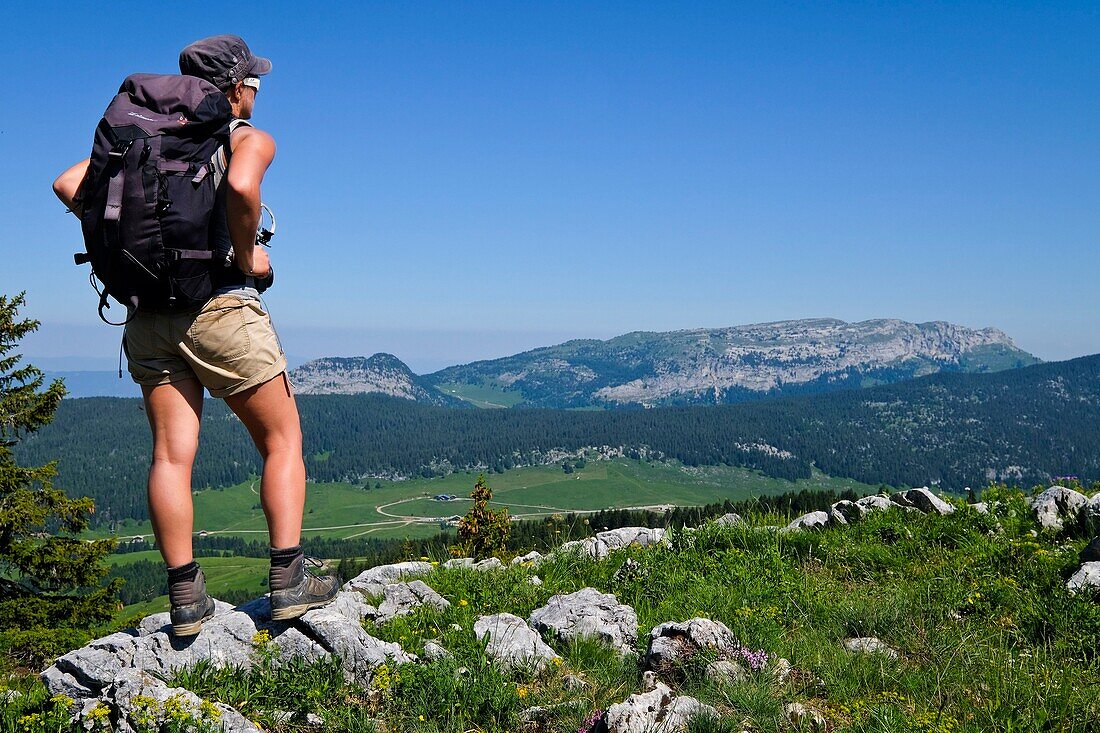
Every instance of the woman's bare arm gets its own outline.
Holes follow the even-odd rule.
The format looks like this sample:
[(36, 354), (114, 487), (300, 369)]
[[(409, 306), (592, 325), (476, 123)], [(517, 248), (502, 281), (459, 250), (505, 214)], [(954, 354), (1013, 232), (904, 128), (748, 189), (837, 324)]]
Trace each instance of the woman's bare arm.
[(53, 183), (53, 191), (67, 208), (73, 211), (74, 215), (80, 216), (79, 206), (73, 204), (91, 159), (84, 159), (63, 172)]
[(266, 250), (255, 245), (256, 232), (260, 217), (260, 184), (275, 155), (275, 142), (269, 134), (254, 128), (240, 128), (234, 132), (232, 153), (226, 180), (228, 186), (227, 197), (227, 215), (235, 262), (242, 271), (264, 278), (270, 271)]

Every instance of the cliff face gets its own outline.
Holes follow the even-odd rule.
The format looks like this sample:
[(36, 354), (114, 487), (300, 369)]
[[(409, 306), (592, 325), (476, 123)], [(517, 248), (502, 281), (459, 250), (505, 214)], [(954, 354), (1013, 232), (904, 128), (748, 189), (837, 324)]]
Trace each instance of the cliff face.
[(992, 328), (977, 330), (943, 322), (917, 324), (885, 319), (851, 323), (833, 319), (810, 319), (712, 329), (696, 329), (661, 333), (635, 332), (604, 341), (576, 340), (499, 359), (452, 367), (427, 376), (430, 381), (461, 394), (461, 385), (476, 385), (521, 394), (524, 405), (559, 407), (690, 404), (739, 402), (770, 394), (814, 392), (892, 382), (941, 371), (993, 371), (1036, 363), (1038, 359), (1016, 347), (1006, 333)]
[(289, 375), (296, 392), (300, 394), (345, 394), (378, 393), (435, 405), (453, 406), (461, 403), (438, 392), (409, 369), (401, 360), (391, 354), (379, 353), (369, 357), (327, 357), (311, 361), (291, 371)]

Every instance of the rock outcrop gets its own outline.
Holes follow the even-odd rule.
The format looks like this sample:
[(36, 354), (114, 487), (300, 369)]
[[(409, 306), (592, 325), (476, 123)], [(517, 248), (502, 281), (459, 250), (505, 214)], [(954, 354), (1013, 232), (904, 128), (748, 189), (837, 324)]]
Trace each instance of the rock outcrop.
[(474, 624), (475, 635), (479, 640), (488, 636), (486, 652), (506, 668), (513, 669), (533, 668), (536, 672), (545, 669), (549, 662), (560, 658), (523, 619), (509, 613), (498, 613), (480, 618)]
[(531, 626), (538, 631), (552, 634), (557, 639), (565, 643), (580, 638), (591, 638), (606, 644), (620, 654), (631, 654), (635, 652), (638, 619), (634, 609), (627, 605), (619, 603), (616, 597), (589, 587), (573, 593), (552, 596), (545, 606), (535, 610), (530, 617)]
[(675, 695), (665, 683), (657, 682), (654, 690), (630, 695), (624, 702), (611, 705), (601, 720), (609, 733), (678, 733), (686, 730), (691, 720), (698, 716), (708, 716), (718, 719), (718, 712), (713, 707), (703, 704), (693, 697)]

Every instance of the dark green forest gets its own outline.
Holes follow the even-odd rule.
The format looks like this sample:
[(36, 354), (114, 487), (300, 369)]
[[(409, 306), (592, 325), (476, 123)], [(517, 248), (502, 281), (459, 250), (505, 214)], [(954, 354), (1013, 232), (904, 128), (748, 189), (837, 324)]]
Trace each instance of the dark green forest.
[[(526, 463), (549, 449), (575, 450), (587, 446), (645, 447), (688, 465), (736, 465), (756, 469), (786, 480), (809, 476), (812, 465), (831, 475), (897, 486), (934, 485), (953, 490), (1004, 480), (1024, 485), (1046, 482), (1057, 476), (1073, 475), (1087, 481), (1100, 477), (1100, 355), (989, 374), (944, 373), (864, 390), (774, 399), (738, 405), (677, 407), (630, 411), (569, 411), (541, 409), (481, 411), (440, 408), (377, 395), (324, 395), (299, 397), (309, 476), (315, 480), (360, 480), (369, 475), (431, 476), (451, 469), (484, 467), (495, 472)], [(146, 518), (145, 479), (150, 451), (148, 427), (139, 400), (115, 398), (64, 400), (53, 423), (16, 447), (19, 459), (32, 464), (60, 458), (58, 485), (74, 495), (89, 495), (96, 501), (98, 523), (124, 517)], [(238, 483), (260, 472), (259, 460), (241, 424), (219, 400), (206, 401), (201, 446), (194, 473), (196, 488)], [(790, 454), (769, 452), (756, 446), (770, 446)]]

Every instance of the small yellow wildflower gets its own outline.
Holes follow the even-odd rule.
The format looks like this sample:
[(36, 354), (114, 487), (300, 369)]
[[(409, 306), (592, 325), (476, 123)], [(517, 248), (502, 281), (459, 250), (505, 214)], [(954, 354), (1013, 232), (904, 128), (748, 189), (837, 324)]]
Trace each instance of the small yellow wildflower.
[(425, 722), (425, 716), (422, 714), (418, 716), (418, 720), (423, 722), (424, 720)]
[(521, 699), (526, 697), (528, 693), (527, 687), (521, 686), (517, 688), (517, 694)]
[(468, 605), (468, 601), (465, 599), (461, 599), (459, 603), (460, 603), (460, 606), (466, 606)]
[(260, 630), (255, 633), (252, 638), (252, 643), (257, 646), (264, 646), (272, 641), (271, 633), (267, 630)]

